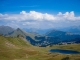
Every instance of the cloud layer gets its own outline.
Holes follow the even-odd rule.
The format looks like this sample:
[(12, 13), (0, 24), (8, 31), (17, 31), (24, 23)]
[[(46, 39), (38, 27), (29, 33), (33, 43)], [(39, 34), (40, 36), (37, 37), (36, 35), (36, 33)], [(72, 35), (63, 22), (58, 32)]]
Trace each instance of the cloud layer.
[[(80, 16), (75, 16), (74, 11), (62, 13), (63, 12), (60, 12), (57, 14), (56, 15), (52, 14), (44, 13), (33, 11), (28, 12), (24, 11), (22, 11), (18, 14), (1, 14), (0, 12), (0, 21), (8, 21), (6, 23), (7, 25), (11, 25), (14, 26), (15, 25), (19, 27), (20, 25), (23, 26), (31, 27), (32, 28), (33, 27), (40, 28), (44, 28), (59, 26), (63, 26), (64, 24), (66, 25), (64, 26), (75, 25), (80, 22)], [(68, 24), (69, 24), (70, 25), (68, 25)], [(46, 27), (46, 26), (47, 26), (48, 27)]]

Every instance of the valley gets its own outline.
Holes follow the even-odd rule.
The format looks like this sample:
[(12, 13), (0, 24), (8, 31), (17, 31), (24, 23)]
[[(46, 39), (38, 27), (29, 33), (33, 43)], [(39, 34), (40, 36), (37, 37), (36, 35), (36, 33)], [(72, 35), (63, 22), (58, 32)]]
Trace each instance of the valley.
[(80, 60), (80, 0), (0, 0), (0, 60)]
[(53, 53), (49, 52), (50, 49), (61, 49), (72, 50), (79, 51), (80, 53), (80, 47), (79, 49), (80, 45), (80, 44), (76, 44), (64, 45), (54, 45), (51, 47), (46, 46), (48, 47), (41, 47), (33, 46), (28, 42), (21, 39), (23, 38), (14, 38), (8, 37), (0, 36), (0, 60), (62, 60), (67, 58), (68, 56), (68, 60), (80, 60), (80, 54), (72, 54), (66, 55), (68, 54)]
[[(9, 32), (6, 34), (5, 35), (3, 34), (0, 35), (0, 60), (80, 60), (80, 54), (63, 54), (56, 52), (50, 52), (51, 49), (55, 49), (68, 50), (76, 51), (80, 52), (80, 48), (78, 47), (80, 47), (80, 43), (77, 41), (80, 41), (79, 39), (79, 35), (75, 35), (70, 33), (71, 35), (68, 34), (66, 37), (66, 33), (61, 31), (54, 31), (54, 30), (48, 33), (47, 33), (46, 37), (45, 35), (43, 36), (38, 34), (34, 34), (27, 32), (23, 31), (23, 30), (19, 28), (13, 31), (10, 32), (12, 33)], [(60, 38), (62, 39), (61, 35), (65, 37), (63, 40), (60, 40)], [(72, 39), (72, 40), (65, 40), (68, 36), (68, 39)], [(73, 40), (72, 37), (73, 35), (74, 39)], [(4, 29), (3, 31), (5, 32)]]

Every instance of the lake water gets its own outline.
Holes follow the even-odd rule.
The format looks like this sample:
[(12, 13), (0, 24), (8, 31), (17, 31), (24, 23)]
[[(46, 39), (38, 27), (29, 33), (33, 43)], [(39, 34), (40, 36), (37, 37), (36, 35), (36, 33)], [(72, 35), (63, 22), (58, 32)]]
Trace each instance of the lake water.
[(71, 50), (67, 50), (55, 49), (51, 49), (50, 52), (54, 52), (64, 54), (80, 54), (80, 52)]

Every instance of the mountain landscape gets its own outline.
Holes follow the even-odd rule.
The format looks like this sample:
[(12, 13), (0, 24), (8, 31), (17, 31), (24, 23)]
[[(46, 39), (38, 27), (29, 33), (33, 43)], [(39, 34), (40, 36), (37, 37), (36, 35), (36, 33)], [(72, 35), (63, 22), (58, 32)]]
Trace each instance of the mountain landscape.
[[(20, 36), (26, 39), (28, 42), (31, 43), (32, 45), (34, 45), (34, 46), (41, 46), (44, 47), (44, 46), (55, 45), (55, 44), (60, 44), (60, 43), (63, 43), (66, 42), (66, 43), (71, 42), (71, 43), (80, 43), (80, 35), (68, 32), (58, 31), (58, 30), (55, 30), (55, 29), (48, 32), (46, 32), (46, 34), (43, 35), (40, 35), (40, 34), (34, 34), (34, 33), (27, 32), (22, 30), (22, 29), (18, 28), (14, 30), (12, 30), (13, 32), (10, 31), (5, 31), (9, 33), (5, 35), (7, 37), (19, 37)], [(6, 27), (5, 30), (3, 32), (6, 30), (8, 30), (6, 28), (10, 26), (5, 26)], [(4, 35), (4, 33), (2, 35)], [(11, 30), (11, 27), (10, 27)], [(2, 27), (2, 26), (1, 26)], [(4, 26), (3, 27), (4, 27)]]
[(80, 60), (80, 0), (0, 0), (0, 60)]
[[(77, 60), (75, 59), (79, 60), (80, 59), (80, 55), (79, 54), (75, 55), (77, 54), (71, 55), (73, 54), (67, 55), (66, 54), (64, 55), (65, 54), (53, 53), (49, 52), (49, 50), (54, 49), (72, 50), (79, 51), (80, 53), (80, 47), (79, 49), (80, 43), (80, 35), (78, 34), (76, 34), (68, 32), (61, 31), (54, 29), (50, 31), (49, 31), (42, 35), (43, 34), (37, 34), (39, 33), (35, 34), (34, 32), (30, 33), (32, 32), (27, 32), (19, 28), (15, 29), (11, 28), (13, 27), (5, 26), (0, 26), (0, 33), (1, 31), (0, 36), (0, 60), (67, 60), (65, 59), (70, 60)], [(57, 58), (58, 57), (60, 58)]]

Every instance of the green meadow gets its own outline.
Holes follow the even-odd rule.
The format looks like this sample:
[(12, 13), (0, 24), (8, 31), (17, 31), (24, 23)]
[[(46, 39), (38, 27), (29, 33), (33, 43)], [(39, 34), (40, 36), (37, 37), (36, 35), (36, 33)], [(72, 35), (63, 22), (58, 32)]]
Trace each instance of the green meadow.
[(33, 46), (30, 44), (29, 44), (28, 40), (27, 42), (24, 38), (20, 38), (16, 37), (18, 38), (6, 37), (0, 35), (0, 60), (80, 60), (80, 54), (67, 54), (53, 53), (49, 52), (50, 49), (62, 49), (71, 50), (80, 51), (80, 44), (76, 44), (62, 45), (53, 45), (52, 47), (46, 46), (48, 47), (41, 47)]

